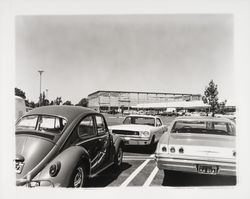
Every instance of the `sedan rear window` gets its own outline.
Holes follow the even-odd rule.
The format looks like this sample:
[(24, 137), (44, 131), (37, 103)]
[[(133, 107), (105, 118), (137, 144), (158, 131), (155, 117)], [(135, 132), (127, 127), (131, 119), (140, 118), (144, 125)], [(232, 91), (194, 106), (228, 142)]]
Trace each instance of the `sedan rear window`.
[(207, 121), (176, 121), (171, 131), (171, 133), (188, 133), (207, 134), (227, 135), (235, 136), (235, 129), (233, 125), (231, 123), (227, 122)]
[(16, 128), (19, 129), (24, 129), (37, 130), (43, 132), (59, 133), (62, 132), (63, 129), (66, 124), (66, 120), (62, 118), (56, 116), (38, 115), (32, 115), (30, 116), (26, 116), (24, 117), (17, 123)]

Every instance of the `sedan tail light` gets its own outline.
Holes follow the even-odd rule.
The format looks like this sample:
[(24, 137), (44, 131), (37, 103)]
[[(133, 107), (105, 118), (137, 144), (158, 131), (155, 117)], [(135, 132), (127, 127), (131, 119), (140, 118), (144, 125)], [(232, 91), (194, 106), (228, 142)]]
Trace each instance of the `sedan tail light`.
[(175, 153), (175, 148), (173, 147), (171, 147), (170, 150), (171, 153)]
[(163, 147), (162, 148), (162, 152), (167, 152), (167, 148), (165, 146)]
[(182, 147), (180, 148), (179, 149), (179, 153), (182, 153), (180, 154), (184, 153), (184, 149)]

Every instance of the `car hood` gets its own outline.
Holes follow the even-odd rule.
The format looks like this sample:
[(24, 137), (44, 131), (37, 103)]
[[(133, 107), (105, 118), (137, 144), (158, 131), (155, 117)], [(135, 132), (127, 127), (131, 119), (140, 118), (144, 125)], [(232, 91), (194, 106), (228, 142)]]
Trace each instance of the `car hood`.
[(55, 145), (52, 141), (40, 137), (32, 136), (22, 135), (24, 134), (20, 135), (16, 135), (16, 164), (21, 163), (21, 164), (16, 166), (21, 166), (20, 173), (17, 173), (16, 176), (17, 179), (22, 178), (37, 165), (41, 162), (41, 161), (51, 150)]
[(136, 131), (150, 131), (155, 128), (153, 126), (145, 125), (128, 124), (123, 124), (125, 125), (118, 125), (110, 126), (109, 129), (112, 130), (121, 130)]
[(170, 149), (173, 145), (175, 147), (177, 154), (180, 147), (184, 149), (184, 153), (179, 155), (203, 156), (210, 157), (232, 158), (233, 158), (233, 153), (235, 150), (235, 137), (233, 136), (211, 135), (189, 134), (172, 134), (169, 138), (169, 147)]

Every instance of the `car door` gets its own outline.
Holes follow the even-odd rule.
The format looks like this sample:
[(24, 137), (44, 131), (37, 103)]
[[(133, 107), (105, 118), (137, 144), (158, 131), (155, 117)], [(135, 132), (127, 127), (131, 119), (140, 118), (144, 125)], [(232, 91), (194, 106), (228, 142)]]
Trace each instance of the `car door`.
[(156, 133), (155, 131), (156, 140), (159, 140), (162, 135), (164, 132), (164, 126), (162, 124), (161, 120), (158, 118), (157, 117), (155, 122)]
[(93, 114), (89, 114), (89, 115), (83, 117), (80, 121), (76, 126), (64, 145), (60, 150), (62, 151), (66, 149), (71, 146), (80, 146), (82, 147), (88, 152), (90, 160), (91, 172), (95, 171), (98, 165), (98, 161), (99, 159), (100, 153), (98, 150), (98, 139), (95, 121), (95, 118)]
[(98, 164), (99, 156), (98, 142), (98, 138), (95, 126), (95, 120), (94, 115), (91, 114), (83, 118), (78, 125), (76, 129), (77, 130), (77, 134), (79, 138), (79, 140), (76, 144), (76, 145), (81, 146), (85, 149), (86, 149), (89, 154), (91, 163), (91, 172), (95, 170)]
[(95, 163), (97, 164), (96, 169), (101, 169), (107, 165), (111, 162), (111, 143), (110, 137), (107, 126), (105, 120), (102, 115), (96, 114), (95, 116), (95, 120), (97, 135), (98, 139), (97, 140), (97, 150), (99, 154), (98, 159), (99, 160)]

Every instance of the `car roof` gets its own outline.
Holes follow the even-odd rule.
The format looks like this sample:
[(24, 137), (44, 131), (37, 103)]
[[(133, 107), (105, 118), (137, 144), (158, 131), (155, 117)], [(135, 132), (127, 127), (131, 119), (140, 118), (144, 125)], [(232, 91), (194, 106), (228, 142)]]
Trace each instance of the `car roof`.
[(148, 115), (136, 114), (132, 114), (125, 117), (139, 117), (152, 118), (160, 118), (158, 116)]
[(207, 121), (215, 121), (226, 122), (231, 122), (229, 123), (233, 122), (229, 119), (227, 118), (222, 118), (207, 116), (181, 116), (179, 117), (178, 117), (174, 120), (178, 121), (176, 120), (192, 120)]
[(77, 117), (81, 115), (83, 115), (91, 113), (97, 113), (97, 112), (89, 108), (82, 107), (78, 106), (60, 105), (55, 105), (51, 106), (44, 106), (36, 108), (30, 111), (26, 114), (25, 115), (41, 114), (48, 115), (54, 115), (59, 116), (65, 118), (69, 121), (71, 121), (73, 120)]

